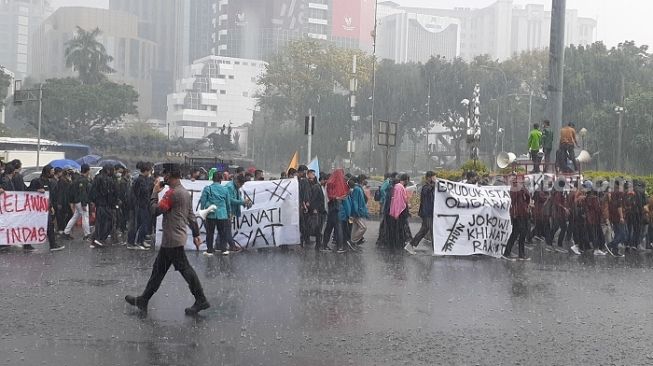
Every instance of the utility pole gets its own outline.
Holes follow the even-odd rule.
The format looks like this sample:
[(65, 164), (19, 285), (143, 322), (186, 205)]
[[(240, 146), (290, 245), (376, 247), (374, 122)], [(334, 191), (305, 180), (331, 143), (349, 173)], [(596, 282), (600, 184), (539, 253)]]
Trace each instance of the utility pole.
[(43, 83), (39, 84), (39, 94), (38, 99), (39, 103), (38, 120), (38, 127), (37, 148), (36, 163), (37, 167), (40, 167), (40, 159), (41, 141), (41, 137), (42, 115), (43, 93), (43, 88), (42, 84)]
[(617, 149), (617, 162), (616, 166), (618, 171), (623, 172), (623, 157), (622, 153), (623, 145), (623, 118), (626, 111), (624, 106), (625, 96), (625, 78), (623, 74), (621, 76), (621, 82), (620, 93), (621, 105), (616, 107), (615, 111), (618, 115), (618, 126), (617, 130), (618, 134)]
[(315, 125), (315, 116), (312, 115), (312, 110), (310, 107), (308, 112), (309, 114), (305, 119), (305, 133), (308, 137), (308, 161), (309, 163), (312, 159), (312, 137), (314, 133)]
[(372, 108), (370, 126), (370, 152), (368, 158), (368, 174), (371, 174), (372, 170), (372, 161), (375, 149), (374, 139), (375, 139), (374, 131), (375, 117), (375, 95), (376, 73), (376, 44), (377, 30), (378, 0), (375, 0), (374, 27), (372, 37), (373, 44), (372, 61), (372, 104)]
[(355, 114), (356, 102), (357, 80), (356, 76), (357, 72), (357, 55), (354, 55), (352, 62), (352, 77), (350, 81), (350, 102), (351, 114), (350, 131), (350, 135), (348, 144), (348, 148), (350, 168), (351, 170), (353, 167), (353, 154), (355, 150), (354, 133), (354, 123), (360, 119)]
[(552, 129), (554, 133), (554, 141), (559, 141), (560, 133), (562, 126), (563, 94), (564, 71), (565, 31), (565, 22), (566, 0), (552, 0), (551, 25), (549, 55), (548, 98), (547, 114), (552, 124)]

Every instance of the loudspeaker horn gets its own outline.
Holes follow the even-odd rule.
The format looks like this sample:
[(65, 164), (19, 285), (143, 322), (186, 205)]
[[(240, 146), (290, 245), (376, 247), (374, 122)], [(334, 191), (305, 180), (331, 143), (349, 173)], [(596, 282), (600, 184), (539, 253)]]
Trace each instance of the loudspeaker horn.
[(584, 150), (582, 150), (576, 158), (577, 161), (581, 163), (588, 163), (592, 160), (591, 156), (588, 151)]
[(199, 210), (197, 216), (202, 218), (205, 221), (209, 213), (215, 212), (217, 210), (217, 206), (213, 205), (212, 205), (207, 208), (203, 210)]
[(513, 163), (516, 159), (517, 158), (515, 154), (511, 152), (502, 152), (497, 155), (496, 159), (496, 163), (499, 168), (503, 169), (507, 167)]

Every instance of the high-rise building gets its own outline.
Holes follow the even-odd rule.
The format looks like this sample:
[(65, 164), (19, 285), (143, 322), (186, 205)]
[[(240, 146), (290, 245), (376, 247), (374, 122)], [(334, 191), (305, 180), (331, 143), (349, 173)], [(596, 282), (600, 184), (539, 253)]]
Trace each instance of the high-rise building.
[[(525, 51), (540, 49), (548, 47), (550, 30), (551, 12), (545, 9), (543, 5), (537, 5), (515, 6), (512, 0), (498, 0), (494, 3), (481, 9), (469, 8), (439, 9), (431, 8), (403, 7), (391, 1), (379, 2), (379, 28), (383, 29), (384, 22), (392, 20), (391, 14), (400, 13), (411, 13), (458, 19), (460, 26), (460, 56), (466, 60), (471, 60), (476, 56), (486, 54), (495, 59), (502, 60)], [(566, 45), (586, 45), (594, 42), (595, 38), (596, 21), (588, 18), (579, 17), (577, 10), (568, 9), (566, 13)], [(380, 34), (377, 42), (382, 42)]]
[(17, 78), (21, 79), (25, 77), (29, 71), (32, 58), (30, 52), (30, 43), (32, 34), (44, 19), (48, 16), (51, 11), (47, 0), (0, 0), (0, 65), (1, 65), (15, 72)]
[(265, 72), (265, 62), (256, 60), (218, 56), (208, 56), (196, 61), (187, 68), (185, 76), (176, 82), (176, 92), (168, 95), (168, 107), (167, 120), (170, 136), (198, 139), (204, 138), (212, 133), (216, 132), (223, 126), (231, 126), (238, 128), (252, 122), (254, 111), (257, 103), (256, 94), (262, 88), (257, 84), (258, 78)]
[(457, 19), (405, 12), (386, 12), (377, 29), (377, 54), (379, 58), (392, 60), (398, 63), (415, 62), (426, 63), (432, 56), (441, 56), (450, 60), (459, 56), (460, 48), (460, 25)]
[(152, 75), (153, 84), (152, 95), (152, 114), (154, 118), (164, 119), (166, 114), (166, 105), (167, 95), (173, 92), (175, 80), (183, 75), (184, 67), (190, 63), (189, 53), (190, 21), (189, 17), (191, 0), (110, 0), (109, 6), (110, 10), (124, 11), (137, 17), (138, 23), (138, 33), (139, 37), (155, 42), (158, 48), (158, 56), (156, 65), (152, 70), (148, 70)]
[(151, 70), (156, 70), (157, 54), (157, 43), (139, 36), (139, 25), (136, 16), (124, 12), (93, 8), (77, 7), (64, 7), (58, 9), (39, 26), (33, 35), (32, 49), (33, 59), (31, 76), (38, 81), (43, 81), (49, 78), (76, 76), (76, 73), (65, 65), (65, 43), (75, 37), (78, 26), (86, 30), (98, 28), (102, 31), (97, 40), (105, 46), (107, 53), (114, 58), (110, 65), (116, 72), (107, 76), (114, 82), (130, 84), (139, 94), (138, 108), (140, 116), (146, 119), (151, 116), (152, 104), (152, 75)]
[[(11, 71), (4, 67), (0, 65), (0, 74), (4, 74), (4, 75), (8, 76), (10, 82), (9, 86), (7, 90), (7, 96), (11, 96), (13, 93), (14, 84), (15, 78), (15, 74)], [(0, 103), (0, 124), (4, 124), (5, 123), (6, 113), (6, 107)]]
[(264, 59), (277, 52), (289, 42), (296, 39), (308, 38), (333, 42), (343, 47), (371, 50), (372, 40), (371, 33), (374, 27), (374, 0), (268, 0), (264, 2), (257, 0), (218, 0), (216, 27), (216, 54), (224, 56)]
[(188, 35), (189, 51), (188, 59), (186, 65), (191, 64), (193, 61), (207, 56), (216, 54), (215, 44), (216, 34), (216, 26), (218, 11), (218, 0), (190, 0), (189, 22), (189, 33)]

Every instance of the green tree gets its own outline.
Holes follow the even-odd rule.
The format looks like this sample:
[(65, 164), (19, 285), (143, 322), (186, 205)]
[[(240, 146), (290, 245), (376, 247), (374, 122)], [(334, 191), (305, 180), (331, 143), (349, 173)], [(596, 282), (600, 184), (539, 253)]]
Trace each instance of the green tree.
[(97, 84), (106, 80), (106, 74), (115, 72), (108, 64), (113, 60), (113, 57), (107, 54), (105, 47), (97, 39), (101, 32), (99, 28), (87, 31), (78, 26), (76, 34), (74, 38), (66, 43), (65, 56), (66, 66), (74, 68), (83, 84)]
[(6, 105), (5, 101), (8, 95), (8, 91), (10, 86), (11, 86), (11, 77), (0, 70), (0, 109)]
[[(99, 146), (106, 145), (107, 128), (121, 121), (127, 115), (137, 114), (136, 103), (138, 99), (138, 94), (130, 85), (112, 83), (108, 81), (101, 81), (96, 84), (84, 84), (79, 80), (74, 78), (48, 79), (43, 86), (43, 112), (42, 133), (44, 137), (64, 141), (73, 141), (92, 144)], [(17, 116), (36, 127), (38, 108), (37, 103), (24, 103), (17, 111)]]

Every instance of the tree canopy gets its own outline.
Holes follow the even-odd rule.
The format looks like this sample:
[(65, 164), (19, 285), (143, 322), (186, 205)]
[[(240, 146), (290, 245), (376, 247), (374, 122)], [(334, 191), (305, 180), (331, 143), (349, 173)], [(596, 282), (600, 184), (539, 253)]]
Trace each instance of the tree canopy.
[[(377, 63), (374, 109), (375, 123), (379, 120), (396, 121), (399, 125), (400, 143), (412, 142), (417, 156), (417, 145), (421, 140), (420, 154), (425, 156), (424, 131), (436, 122), (450, 129), (454, 138), (462, 139), (458, 121), (468, 113), (460, 101), (471, 98), (474, 85), (479, 84), (481, 89), (481, 124), (483, 129), (480, 148), (488, 161), (502, 149), (520, 154), (525, 153), (528, 133), (534, 123), (544, 119), (547, 100), (548, 50), (521, 53), (501, 63), (482, 55), (471, 61), (433, 57), (425, 64), (407, 63), (401, 65), (384, 59)], [(356, 115), (361, 116), (360, 122), (351, 123), (349, 84), (352, 57), (357, 51), (342, 49), (313, 41), (298, 41), (270, 60), (267, 74), (259, 81), (265, 89), (259, 100), (264, 128), (254, 131), (259, 151), (258, 155), (269, 158), (278, 153), (289, 157), (295, 149), (305, 150), (303, 120), (310, 107), (317, 120), (313, 151), (325, 159), (331, 160), (344, 155), (351, 125), (357, 137), (369, 138), (372, 110), (372, 58), (359, 54), (357, 75), (358, 83)], [(653, 162), (643, 161), (642, 157), (653, 153), (653, 106), (650, 102), (653, 95), (653, 65), (646, 46), (638, 46), (633, 42), (625, 42), (611, 49), (599, 42), (586, 46), (571, 46), (566, 49), (563, 122), (575, 122), (578, 130), (585, 128), (589, 131), (585, 139), (586, 148), (595, 156), (595, 168), (610, 169), (616, 167), (616, 123), (618, 118), (613, 109), (618, 104), (626, 108), (624, 123), (624, 154), (627, 168), (634, 172), (650, 172), (653, 168)], [(365, 168), (370, 148), (361, 145), (354, 157), (358, 165)], [(380, 166), (379, 154), (375, 154), (376, 166)], [(500, 128), (504, 134), (496, 134)]]
[(100, 29), (96, 28), (90, 31), (87, 31), (78, 26), (75, 37), (65, 43), (65, 56), (66, 66), (74, 68), (83, 84), (96, 84), (106, 80), (106, 74), (115, 72), (108, 64), (113, 60), (113, 56), (108, 55), (104, 46), (97, 38), (101, 33)]

